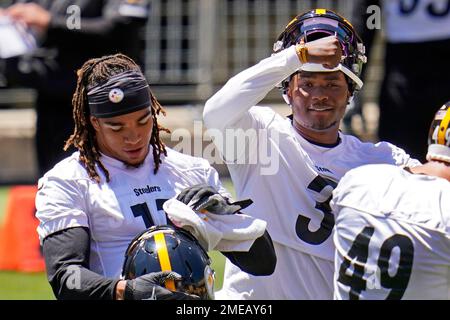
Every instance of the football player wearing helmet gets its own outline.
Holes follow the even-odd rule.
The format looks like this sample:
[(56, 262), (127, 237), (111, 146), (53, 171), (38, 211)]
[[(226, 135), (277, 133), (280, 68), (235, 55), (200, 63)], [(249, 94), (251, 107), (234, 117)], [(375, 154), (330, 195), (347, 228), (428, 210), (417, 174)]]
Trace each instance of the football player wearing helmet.
[[(181, 201), (187, 204), (192, 198), (202, 202), (202, 208), (215, 214), (234, 213), (245, 206), (229, 200), (230, 196), (220, 183), (217, 173), (206, 160), (178, 153), (166, 147), (160, 139), (160, 130), (167, 130), (158, 124), (158, 115), (165, 112), (150, 90), (147, 81), (136, 63), (126, 55), (119, 54), (88, 60), (78, 72), (77, 88), (73, 100), (75, 129), (66, 146), (73, 145), (79, 150), (59, 163), (39, 180), (39, 188), (36, 198), (37, 217), (40, 221), (38, 232), (42, 244), (49, 281), (57, 299), (181, 299), (192, 298), (189, 294), (169, 290), (161, 285), (167, 278), (178, 280), (179, 275), (167, 271), (143, 275), (134, 279), (122, 280), (120, 276), (125, 252), (131, 240), (138, 234), (152, 226), (169, 224), (162, 206), (166, 200), (183, 193)], [(248, 252), (226, 253), (235, 263), (248, 272), (259, 275), (267, 275), (273, 271), (277, 259), (269, 236), (266, 232), (253, 242)], [(262, 254), (266, 263), (260, 263)], [(216, 194), (213, 202), (208, 198)], [(204, 186), (199, 188), (190, 188), (197, 185)]]
[[(349, 21), (332, 11), (325, 9), (316, 9), (296, 16), (286, 27), (274, 44), (274, 54), (230, 79), (223, 88), (207, 101), (204, 110), (204, 120), (207, 127), (221, 130), (227, 140), (226, 130), (236, 129), (235, 135), (252, 130), (258, 131), (239, 153), (235, 152), (236, 148), (226, 149), (228, 142), (216, 144), (227, 163), (238, 197), (251, 198), (255, 203), (245, 212), (266, 221), (277, 252), (277, 265), (273, 275), (256, 278), (240, 270), (227, 261), (225, 271), (224, 288), (215, 296), (228, 299), (333, 299), (334, 244), (331, 237), (334, 225), (334, 215), (329, 205), (332, 190), (343, 175), (350, 169), (369, 163), (386, 163), (402, 166), (419, 164), (402, 150), (386, 142), (374, 144), (362, 142), (353, 136), (342, 134), (339, 130), (339, 125), (349, 101), (363, 85), (359, 77), (363, 66), (366, 61), (364, 46)], [(256, 105), (276, 86), (281, 87), (283, 96), (292, 109), (292, 116), (286, 118), (279, 115), (269, 108)], [(261, 154), (265, 149), (273, 164), (277, 164), (277, 169), (267, 174), (267, 164), (262, 161), (251, 162), (252, 155)]]
[(363, 166), (349, 171), (341, 180), (338, 187), (334, 190), (331, 204), (336, 216), (336, 226), (334, 236), (336, 248), (334, 286), (336, 299), (450, 299), (450, 204), (448, 200), (450, 196), (450, 101), (436, 112), (430, 130), (428, 144), (427, 163), (410, 169), (383, 164)]

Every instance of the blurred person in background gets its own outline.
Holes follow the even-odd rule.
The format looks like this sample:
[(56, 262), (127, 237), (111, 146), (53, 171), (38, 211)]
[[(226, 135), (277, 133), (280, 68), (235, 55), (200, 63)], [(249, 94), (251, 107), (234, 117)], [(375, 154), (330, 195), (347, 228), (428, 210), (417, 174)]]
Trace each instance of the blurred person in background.
[(37, 89), (36, 110), (37, 114), (36, 135), (36, 147), (38, 166), (38, 175), (41, 176), (67, 155), (63, 152), (64, 143), (73, 130), (71, 98), (76, 86), (76, 71), (89, 57), (117, 53), (124, 53), (140, 62), (140, 32), (148, 18), (149, 5), (147, 0), (109, 0), (105, 1), (95, 0), (66, 1), (62, 0), (50, 1), (44, 0), (34, 1), (14, 1), (0, 11), (0, 15), (5, 16), (24, 25), (37, 38), (38, 48), (29, 53), (3, 60), (8, 86), (18, 85)]
[(412, 156), (423, 162), (427, 151), (427, 142), (423, 134), (427, 129), (434, 116), (434, 109), (426, 106), (441, 105), (447, 101), (450, 84), (450, 65), (447, 60), (450, 55), (450, 2), (446, 0), (394, 0), (384, 1), (362, 0), (355, 3), (354, 16), (363, 18), (356, 19), (355, 28), (365, 43), (369, 53), (377, 28), (373, 28), (366, 23), (369, 19), (375, 18), (374, 7), (368, 8), (372, 5), (381, 6), (381, 22), (379, 26), (384, 33), (386, 42), (384, 61), (384, 76), (378, 100), (380, 109), (378, 135), (380, 140), (388, 141), (402, 148)]

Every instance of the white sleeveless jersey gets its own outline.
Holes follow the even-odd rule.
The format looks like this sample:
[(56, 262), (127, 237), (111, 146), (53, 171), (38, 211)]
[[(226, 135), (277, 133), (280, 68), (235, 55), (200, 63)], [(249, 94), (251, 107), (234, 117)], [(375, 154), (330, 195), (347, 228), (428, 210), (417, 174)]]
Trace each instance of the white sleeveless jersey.
[(389, 42), (395, 43), (408, 42), (418, 42), (445, 39), (450, 39), (450, 5), (448, 0), (416, 0), (412, 1), (398, 0), (385, 0), (383, 3), (383, 10), (386, 27), (386, 36)]
[(424, 175), (412, 174), (395, 166), (385, 165), (369, 165), (352, 170), (346, 174), (335, 191), (331, 204), (336, 216), (336, 225), (334, 239), (336, 250), (334, 285), (336, 299), (450, 299), (450, 183), (443, 179)]
[(162, 163), (157, 174), (153, 174), (153, 158), (151, 149), (142, 166), (137, 168), (128, 167), (122, 162), (104, 155), (100, 158), (110, 175), (110, 182), (106, 182), (103, 172), (97, 167), (102, 180), (99, 184), (89, 178), (87, 172), (78, 160), (79, 156), (78, 151), (59, 163), (39, 180), (39, 189), (36, 199), (37, 217), (40, 221), (38, 231), (41, 241), (47, 236), (58, 231), (73, 227), (88, 227), (91, 235), (90, 269), (98, 274), (111, 278), (119, 278), (127, 246), (136, 235), (152, 225), (164, 225), (167, 221), (162, 208), (164, 201), (173, 197), (186, 187), (202, 183), (206, 183), (216, 188), (220, 193), (229, 196), (221, 185), (216, 170), (212, 168), (206, 160), (188, 156), (167, 148), (167, 157), (162, 156)]
[(237, 145), (242, 149), (237, 152), (230, 141), (221, 145), (216, 138), (215, 143), (228, 162), (228, 166), (238, 198), (251, 198), (255, 203), (246, 209), (246, 213), (266, 221), (268, 230), (274, 242), (277, 256), (277, 264), (274, 274), (266, 277), (255, 277), (244, 273), (227, 261), (225, 271), (224, 287), (216, 297), (227, 299), (332, 299), (334, 247), (331, 235), (334, 224), (334, 216), (328, 205), (332, 190), (343, 175), (352, 168), (369, 163), (389, 163), (399, 165), (413, 163), (404, 151), (384, 142), (376, 144), (363, 143), (354, 137), (340, 134), (341, 143), (333, 149), (310, 144), (293, 129), (290, 119), (282, 117), (269, 108), (253, 106), (278, 83), (296, 70), (299, 63), (293, 46), (238, 74), (210, 99), (205, 107), (204, 117), (207, 127), (221, 130), (228, 137), (233, 128), (244, 129), (235, 133), (243, 137), (244, 131), (249, 139)]

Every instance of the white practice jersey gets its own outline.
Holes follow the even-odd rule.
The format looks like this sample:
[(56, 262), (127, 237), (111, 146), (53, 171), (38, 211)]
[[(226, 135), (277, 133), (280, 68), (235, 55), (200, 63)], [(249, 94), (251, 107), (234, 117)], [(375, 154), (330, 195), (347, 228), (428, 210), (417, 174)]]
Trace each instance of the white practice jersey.
[[(251, 198), (255, 203), (246, 209), (246, 213), (268, 222), (268, 230), (274, 242), (277, 256), (276, 270), (271, 276), (257, 277), (244, 273), (227, 261), (225, 271), (224, 287), (216, 297), (227, 299), (333, 299), (334, 244), (331, 237), (334, 223), (334, 216), (328, 204), (333, 189), (344, 174), (352, 168), (371, 163), (389, 163), (398, 165), (415, 164), (405, 152), (388, 143), (363, 143), (355, 137), (340, 134), (340, 144), (332, 148), (315, 145), (302, 138), (293, 128), (290, 119), (282, 117), (269, 108), (254, 106), (276, 85), (300, 67), (295, 48), (291, 47), (238, 74), (207, 102), (204, 112), (204, 120), (208, 128), (219, 129), (226, 137), (223, 145), (217, 137), (214, 142), (225, 158), (239, 198)], [(233, 132), (241, 138), (234, 139)], [(237, 140), (238, 145), (232, 145)]]
[(412, 174), (395, 166), (385, 165), (368, 165), (350, 171), (343, 178), (333, 193), (332, 207), (336, 215), (336, 224), (334, 236), (336, 251), (334, 286), (336, 299), (450, 299), (450, 183), (446, 180), (425, 175)]
[(385, 33), (389, 42), (394, 43), (403, 43), (429, 41), (445, 39), (450, 39), (450, 4), (448, 0), (383, 0), (383, 12), (386, 25)]
[(139, 233), (153, 225), (163, 225), (167, 223), (166, 216), (162, 208), (165, 201), (173, 197), (187, 187), (202, 183), (206, 183), (212, 186), (222, 194), (229, 197), (219, 180), (216, 170), (212, 168), (206, 160), (185, 155), (167, 148), (168, 156), (162, 156), (162, 163), (157, 174), (153, 173), (154, 163), (151, 149), (142, 166), (136, 168), (127, 166), (121, 161), (102, 155), (101, 160), (110, 175), (110, 182), (106, 182), (103, 172), (97, 167), (102, 180), (99, 184), (92, 180), (78, 160), (79, 156), (78, 151), (59, 163), (39, 180), (39, 190), (36, 197), (37, 217), (40, 221), (38, 231), (41, 241), (47, 236), (58, 231), (74, 227), (89, 227), (91, 237), (90, 270), (109, 278), (119, 278), (126, 249), (132, 239)]

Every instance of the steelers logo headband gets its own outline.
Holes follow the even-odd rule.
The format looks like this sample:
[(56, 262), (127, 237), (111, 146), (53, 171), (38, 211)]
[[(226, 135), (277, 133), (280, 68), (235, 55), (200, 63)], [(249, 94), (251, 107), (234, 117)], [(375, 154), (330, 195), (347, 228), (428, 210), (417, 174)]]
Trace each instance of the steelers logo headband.
[(137, 111), (151, 106), (151, 100), (149, 88), (147, 81), (140, 71), (127, 71), (112, 77), (106, 82), (96, 86), (90, 89), (87, 94), (88, 102), (91, 115), (100, 118), (105, 118), (117, 116)]

